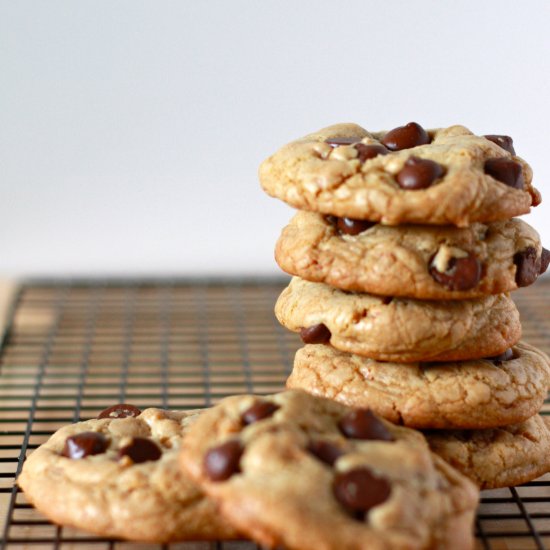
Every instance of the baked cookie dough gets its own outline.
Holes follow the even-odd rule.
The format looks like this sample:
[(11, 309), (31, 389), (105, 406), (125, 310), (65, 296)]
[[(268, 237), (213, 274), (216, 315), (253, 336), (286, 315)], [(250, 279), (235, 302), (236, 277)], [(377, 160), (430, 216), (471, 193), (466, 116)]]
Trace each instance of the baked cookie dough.
[(488, 430), (430, 431), (424, 434), (432, 450), (455, 468), (471, 479), (482, 489), (491, 489), (522, 484), (534, 479), (550, 471), (550, 417), (536, 415), (522, 423)]
[(517, 218), (489, 224), (476, 223), (466, 228), (422, 226), (418, 225), (391, 227), (378, 224), (367, 224), (359, 234), (348, 234), (349, 227), (336, 220), (312, 212), (298, 212), (283, 231), (277, 243), (275, 253), (276, 261), (284, 271), (310, 281), (323, 282), (341, 289), (390, 296), (401, 296), (422, 299), (445, 300), (455, 299), (461, 300), (508, 292), (533, 283), (547, 268), (550, 261), (550, 252), (542, 247), (538, 233), (529, 225)]
[(452, 361), (487, 357), (499, 355), (519, 340), (521, 336), (519, 313), (512, 299), (506, 294), (485, 297), (477, 300), (451, 301), (426, 301), (398, 298), (386, 298), (371, 294), (346, 292), (322, 283), (313, 283), (294, 277), (289, 285), (278, 298), (275, 308), (275, 313), (280, 323), (287, 328), (300, 334), (305, 343), (328, 343), (337, 349), (383, 361), (407, 362), (422, 361)]
[(355, 124), (334, 125), (290, 143), (263, 162), (259, 170), (260, 183), (267, 193), (299, 209), (315, 211), (336, 216), (370, 220), (392, 225), (411, 223), (466, 226), (477, 221), (486, 222), (505, 219), (530, 212), (530, 205), (537, 206), (541, 200), (539, 192), (531, 185), (532, 171), (527, 163), (515, 155), (511, 139), (506, 136), (476, 136), (466, 128), (458, 125), (442, 129), (424, 130), (414, 122), (390, 132), (370, 132)]
[(350, 406), (370, 408), (376, 413), (392, 422), (415, 428), (432, 429), (479, 429), (505, 426), (525, 421), (540, 410), (550, 386), (550, 362), (545, 353), (521, 341), (501, 358), (441, 363), (417, 363), (404, 364), (381, 362), (342, 352), (325, 345), (307, 345), (296, 352), (293, 370), (287, 382), (287, 387), (305, 390), (313, 394), (333, 399)]
[(472, 525), (478, 494), (474, 485), (437, 456), (431, 454), (417, 432), (392, 425), (366, 410), (353, 410), (341, 404), (294, 391), (264, 397), (236, 396), (225, 399), (199, 419), (184, 441), (181, 457), (181, 465), (219, 505), (222, 513), (240, 530), (261, 544), (273, 548), (279, 545), (289, 549), (310, 550), (372, 550), (438, 548), (465, 550), (473, 547)]
[(54, 522), (75, 527), (107, 537), (119, 537), (131, 540), (163, 543), (187, 539), (236, 538), (236, 531), (220, 518), (215, 507), (202, 492), (178, 467), (178, 457), (180, 444), (188, 429), (198, 418), (200, 411), (177, 412), (150, 408), (141, 412), (134, 407), (125, 405), (112, 407), (97, 419), (84, 421), (61, 428), (51, 438), (32, 453), (25, 462), (18, 481), (26, 496), (40, 512)]

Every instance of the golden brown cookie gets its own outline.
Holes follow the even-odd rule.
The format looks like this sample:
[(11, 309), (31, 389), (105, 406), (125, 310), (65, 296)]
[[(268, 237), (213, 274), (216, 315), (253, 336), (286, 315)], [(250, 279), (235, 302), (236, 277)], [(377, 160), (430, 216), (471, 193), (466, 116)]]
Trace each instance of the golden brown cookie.
[(141, 412), (133, 407), (124, 409), (119, 406), (111, 408), (102, 418), (84, 421), (62, 428), (29, 456), (18, 479), (18, 483), (34, 506), (48, 518), (59, 524), (72, 526), (107, 537), (119, 537), (135, 541), (164, 542), (188, 539), (236, 538), (236, 531), (221, 519), (215, 507), (195, 484), (178, 467), (178, 455), (181, 442), (191, 424), (197, 420), (200, 411), (167, 411), (151, 408)]
[(416, 428), (455, 429), (478, 429), (498, 427), (525, 421), (540, 410), (550, 386), (550, 362), (545, 353), (521, 341), (501, 358), (441, 363), (418, 363), (402, 364), (377, 361), (342, 352), (325, 345), (307, 345), (296, 353), (293, 370), (287, 382), (287, 387), (300, 389), (356, 407), (370, 407), (373, 411), (392, 422)]
[(473, 484), (429, 451), (417, 432), (391, 425), (366, 410), (354, 410), (335, 402), (311, 396), (303, 392), (286, 392), (264, 397), (248, 395), (227, 398), (200, 418), (183, 442), (181, 465), (219, 505), (222, 513), (240, 530), (260, 543), (271, 548), (281, 545), (290, 550), (383, 550), (442, 548), (464, 550), (473, 547), (472, 525), (478, 494)]
[(529, 212), (530, 206), (540, 204), (540, 193), (531, 185), (532, 171), (527, 163), (515, 155), (511, 139), (504, 136), (477, 136), (461, 125), (426, 131), (414, 123), (390, 132), (370, 132), (355, 124), (337, 124), (287, 144), (261, 164), (259, 172), (261, 185), (269, 195), (279, 198), (296, 208), (344, 217), (377, 221), (390, 225), (412, 223), (465, 226), (476, 221), (486, 222), (505, 219)]
[(517, 308), (509, 296), (504, 294), (489, 296), (477, 300), (449, 301), (426, 301), (398, 298), (387, 298), (365, 293), (352, 293), (340, 290), (322, 283), (313, 283), (294, 277), (288, 287), (282, 292), (275, 306), (275, 313), (281, 324), (292, 331), (299, 332), (304, 343), (327, 343), (340, 350), (383, 361), (407, 362), (422, 361), (452, 361), (479, 358), (499, 355), (521, 338), (521, 327)]
[(538, 233), (519, 218), (488, 224), (475, 223), (466, 228), (422, 226), (418, 225), (395, 227), (368, 224), (362, 231), (354, 235), (346, 233), (349, 229), (341, 224), (316, 213), (299, 212), (283, 230), (276, 246), (276, 260), (284, 271), (310, 281), (326, 283), (341, 289), (390, 296), (399, 296), (423, 299), (445, 300), (478, 298), (486, 295), (512, 291), (531, 284), (546, 270), (550, 261), (550, 252), (542, 247)]
[(432, 450), (447, 462), (472, 480), (482, 489), (491, 489), (522, 484), (534, 479), (550, 471), (550, 417), (536, 415), (522, 423), (488, 430), (479, 430), (429, 431), (424, 434)]

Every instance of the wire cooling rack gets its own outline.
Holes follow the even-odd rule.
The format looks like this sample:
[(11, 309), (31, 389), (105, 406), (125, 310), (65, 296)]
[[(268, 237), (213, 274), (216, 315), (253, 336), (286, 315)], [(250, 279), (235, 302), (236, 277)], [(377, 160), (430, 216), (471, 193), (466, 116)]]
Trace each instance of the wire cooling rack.
[[(0, 549), (46, 548), (105, 549), (152, 549), (160, 546), (127, 543), (95, 537), (74, 529), (55, 527), (29, 505), (14, 483), (25, 456), (64, 424), (93, 417), (112, 403), (128, 401), (139, 407), (193, 408), (211, 405), (227, 395), (249, 392), (266, 393), (281, 391), (292, 364), (293, 356), (300, 343), (296, 335), (281, 328), (273, 314), (274, 303), (285, 281), (134, 281), (116, 282), (108, 281), (28, 283), (21, 287), (14, 301), (6, 332), (0, 343), (0, 536)], [(542, 549), (550, 545), (550, 475), (520, 487), (483, 492), (476, 524), (479, 549)], [(513, 295), (522, 313), (524, 339), (548, 352), (550, 347), (550, 282), (542, 281)], [(249, 550), (257, 547), (248, 542), (174, 543), (169, 549), (196, 550)], [(543, 413), (550, 414), (550, 404), (546, 404)]]

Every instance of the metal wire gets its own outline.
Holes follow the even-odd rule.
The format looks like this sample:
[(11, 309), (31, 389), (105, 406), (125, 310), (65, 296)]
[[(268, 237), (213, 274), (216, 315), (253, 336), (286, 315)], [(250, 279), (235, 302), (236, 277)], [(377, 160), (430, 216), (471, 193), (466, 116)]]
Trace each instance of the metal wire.
[[(24, 285), (15, 299), (6, 333), (0, 340), (0, 534), (0, 550), (28, 547), (129, 549), (135, 545), (92, 536), (72, 529), (53, 526), (29, 505), (14, 483), (28, 451), (34, 449), (65, 423), (96, 416), (99, 411), (115, 402), (129, 402), (141, 407), (193, 408), (211, 405), (226, 395), (249, 392), (264, 393), (280, 391), (291, 368), (294, 352), (300, 345), (299, 339), (276, 323), (272, 307), (284, 284), (280, 281), (245, 280), (179, 281), (92, 281), (59, 281), (37, 282)], [(479, 549), (545, 549), (550, 543), (550, 475), (520, 487), (483, 493), (475, 528)], [(515, 295), (522, 316), (524, 339), (546, 351), (550, 351), (550, 316), (543, 305), (550, 294), (550, 282), (542, 282)], [(170, 549), (195, 550), (246, 550), (258, 548), (250, 542), (170, 544)], [(140, 549), (162, 547), (157, 545), (139, 545)], [(542, 414), (550, 414), (550, 405), (546, 403)]]

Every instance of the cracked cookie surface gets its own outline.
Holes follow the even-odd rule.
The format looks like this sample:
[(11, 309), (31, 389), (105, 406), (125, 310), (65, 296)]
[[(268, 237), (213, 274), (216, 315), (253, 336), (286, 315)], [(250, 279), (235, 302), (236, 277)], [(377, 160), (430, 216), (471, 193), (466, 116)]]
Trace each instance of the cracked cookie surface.
[(512, 348), (512, 358), (508, 360), (481, 359), (468, 361), (441, 363), (417, 363), (404, 364), (380, 362), (339, 351), (325, 345), (307, 345), (296, 353), (293, 370), (287, 382), (287, 387), (300, 389), (356, 407), (369, 407), (376, 413), (393, 422), (415, 428), (454, 429), (480, 429), (504, 426), (525, 421), (540, 410), (550, 386), (550, 365), (548, 357), (540, 350), (522, 341)]
[(220, 506), (221, 512), (240, 530), (260, 543), (272, 548), (281, 545), (288, 549), (313, 550), (324, 549), (375, 550), (435, 548), (464, 549), (473, 547), (471, 528), (478, 495), (473, 484), (429, 451), (425, 442), (418, 432), (396, 426), (378, 418), (369, 411), (356, 411), (336, 402), (314, 397), (303, 392), (291, 391), (269, 396), (236, 396), (225, 399), (199, 419), (184, 442), (181, 457), (182, 466)]
[[(200, 411), (166, 411), (149, 407), (138, 416), (119, 417), (113, 416), (81, 422), (61, 428), (27, 458), (18, 480), (19, 485), (36, 508), (54, 522), (79, 528), (108, 537), (119, 537), (139, 541), (162, 542), (190, 539), (236, 538), (236, 532), (221, 520), (214, 505), (207, 499), (197, 485), (181, 472), (178, 462), (180, 444), (190, 425), (198, 419)], [(62, 454), (72, 453), (73, 459)], [(83, 433), (88, 440), (82, 443)], [(88, 443), (94, 441), (95, 449)]]
[[(428, 143), (392, 151), (381, 147), (385, 132), (370, 132), (355, 124), (346, 123), (328, 127), (286, 145), (262, 163), (259, 172), (260, 181), (264, 190), (270, 195), (281, 199), (294, 207), (338, 216), (379, 221), (388, 225), (411, 223), (466, 226), (473, 222), (502, 220), (529, 212), (531, 205), (535, 206), (541, 202), (540, 193), (531, 185), (532, 171), (527, 163), (504, 147), (482, 136), (476, 136), (463, 126), (453, 126), (442, 129), (428, 130)], [(425, 188), (411, 187), (400, 174), (411, 157), (430, 161), (440, 167), (437, 178)], [(495, 158), (511, 164), (521, 181), (503, 182), (499, 172), (486, 167), (486, 163)], [(365, 146), (371, 151), (373, 145), (382, 149), (382, 154), (365, 153)]]
[(284, 229), (276, 245), (275, 258), (280, 267), (288, 273), (315, 282), (323, 282), (341, 289), (390, 296), (399, 296), (431, 300), (461, 300), (508, 292), (533, 283), (548, 266), (550, 253), (542, 247), (538, 233), (519, 218), (488, 224), (477, 223), (465, 228), (420, 226), (392, 227), (376, 224), (356, 235), (342, 234), (336, 225), (324, 216), (309, 212), (298, 212)]
[(303, 340), (308, 341), (307, 329), (322, 324), (329, 332), (327, 343), (340, 350), (384, 361), (406, 362), (423, 361), (446, 361), (479, 358), (499, 355), (521, 338), (521, 328), (518, 310), (510, 297), (504, 294), (486, 297), (477, 300), (451, 301), (424, 301), (396, 298), (391, 299), (364, 293), (348, 293), (322, 283), (313, 283), (294, 277), (289, 285), (278, 298), (275, 308), (275, 314), (282, 325), (295, 332), (301, 332)]
[(472, 480), (482, 489), (491, 489), (522, 484), (534, 479), (550, 471), (550, 417), (536, 415), (522, 423), (488, 430), (430, 431), (424, 434), (432, 450), (447, 462)]

